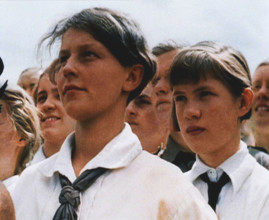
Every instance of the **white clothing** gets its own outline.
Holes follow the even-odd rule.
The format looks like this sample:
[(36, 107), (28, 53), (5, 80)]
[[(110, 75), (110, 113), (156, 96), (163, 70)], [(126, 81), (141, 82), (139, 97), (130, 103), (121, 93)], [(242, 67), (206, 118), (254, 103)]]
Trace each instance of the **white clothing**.
[(16, 175), (12, 176), (4, 180), (3, 183), (9, 192), (12, 192), (14, 189), (16, 185), (16, 183), (17, 183), (19, 179), (19, 175)]
[(216, 169), (211, 168), (206, 165), (197, 157), (192, 169), (185, 174), (194, 185), (199, 190), (207, 202), (208, 200), (208, 186), (199, 176), (206, 172), (211, 180), (217, 181), (221, 175), (223, 171), (230, 177), (231, 181), (224, 186), (223, 187), (220, 193), (218, 201), (216, 205), (216, 211), (217, 215), (220, 220), (269, 220), (269, 172), (265, 168), (258, 164), (254, 158), (249, 153), (246, 144), (241, 141), (240, 144), (240, 150), (225, 161)]
[(43, 145), (41, 145), (38, 150), (35, 154), (33, 158), (27, 165), (28, 166), (35, 164), (42, 161), (46, 159), (46, 157), (43, 150)]
[[(137, 136), (133, 134), (129, 125), (125, 124), (123, 131), (106, 145), (101, 152), (86, 164), (81, 173), (86, 170), (101, 167), (111, 169), (98, 178), (85, 192), (81, 193), (81, 202), (78, 212), (78, 219), (83, 220), (138, 220), (169, 219), (187, 219), (191, 220), (208, 219), (217, 219), (215, 214), (212, 209), (208, 206), (198, 191), (183, 175), (181, 171), (175, 166), (155, 156), (143, 151)], [(58, 172), (68, 177), (72, 183), (76, 178), (72, 165), (71, 156), (72, 146), (74, 146), (74, 133), (71, 133), (66, 139), (58, 153), (40, 163), (29, 167), (23, 172), (12, 196), (16, 211), (17, 220), (37, 220), (51, 220), (60, 205), (58, 199), (61, 189), (58, 177)]]

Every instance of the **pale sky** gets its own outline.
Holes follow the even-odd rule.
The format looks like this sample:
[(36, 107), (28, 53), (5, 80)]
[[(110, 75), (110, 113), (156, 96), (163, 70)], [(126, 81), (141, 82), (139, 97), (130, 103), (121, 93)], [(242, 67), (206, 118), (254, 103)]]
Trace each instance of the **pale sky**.
[(3, 76), (11, 81), (16, 82), (19, 75), (24, 69), (34, 66), (39, 66), (36, 56), (37, 45), (42, 35), (47, 32), (50, 27), (61, 19), (78, 12), (86, 8), (99, 6), (106, 7), (125, 12), (135, 19), (140, 25), (151, 48), (160, 42), (170, 39), (172, 39), (179, 43), (184, 43), (193, 44), (205, 40), (212, 40), (229, 45), (241, 51), (245, 56), (252, 72), (260, 62), (269, 59), (269, 0), (161, 0), (106, 0), (91, 1), (87, 0), (81, 1), (76, 0), (72, 1), (42, 1), (34, 0), (30, 1), (22, 0), (19, 1), (11, 0), (6, 1), (0, 0), (0, 55), (4, 61), (5, 65)]

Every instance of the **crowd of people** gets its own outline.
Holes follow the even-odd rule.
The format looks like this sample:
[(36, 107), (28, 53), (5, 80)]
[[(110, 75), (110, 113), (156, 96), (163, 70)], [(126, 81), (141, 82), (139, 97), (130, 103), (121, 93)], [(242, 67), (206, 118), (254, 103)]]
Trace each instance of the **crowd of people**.
[[(159, 44), (150, 50), (138, 24), (126, 14), (104, 8), (88, 8), (58, 22), (40, 41), (39, 46), (46, 45), (53, 48), (55, 42), (60, 41), (59, 54), (46, 69), (32, 67), (22, 71), (16, 86), (2, 79), (0, 88), (0, 219), (73, 219), (147, 219), (238, 220), (242, 219), (269, 220), (269, 215), (269, 80), (269, 62), (263, 61), (256, 69), (252, 77), (246, 60), (241, 52), (229, 46), (210, 41), (203, 41), (193, 45), (180, 45), (171, 40)], [(0, 70), (3, 71), (4, 65), (0, 58)]]

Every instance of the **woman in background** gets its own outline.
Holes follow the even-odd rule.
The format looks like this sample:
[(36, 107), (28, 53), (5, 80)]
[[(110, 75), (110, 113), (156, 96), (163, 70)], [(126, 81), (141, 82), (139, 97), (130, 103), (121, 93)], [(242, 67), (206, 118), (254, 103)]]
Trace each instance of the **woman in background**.
[(56, 85), (52, 83), (49, 79), (49, 75), (54, 73), (58, 71), (57, 65), (59, 64), (56, 58), (51, 64), (41, 75), (37, 84), (37, 87), (34, 95), (34, 99), (36, 106), (42, 114), (40, 116), (40, 125), (44, 142), (35, 155), (33, 160), (29, 164), (34, 164), (43, 160), (51, 156), (60, 150), (60, 148), (67, 135), (73, 131), (75, 124), (75, 120), (69, 117), (66, 112), (60, 99), (59, 93)]
[(40, 129), (39, 125), (38, 112), (32, 101), (31, 97), (21, 88), (16, 85), (9, 84), (0, 97), (0, 179), (6, 186), (10, 190), (14, 187), (19, 175), (26, 168), (26, 164), (32, 159), (34, 154), (37, 150), (41, 143)]

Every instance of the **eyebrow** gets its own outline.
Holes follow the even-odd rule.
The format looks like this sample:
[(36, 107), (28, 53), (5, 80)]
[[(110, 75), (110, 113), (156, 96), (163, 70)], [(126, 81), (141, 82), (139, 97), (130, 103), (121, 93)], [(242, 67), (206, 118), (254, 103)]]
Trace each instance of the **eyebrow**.
[[(198, 93), (205, 90), (212, 89), (210, 86), (202, 86), (198, 88), (193, 91), (193, 93)], [(184, 92), (182, 91), (175, 91), (174, 94), (179, 95), (180, 94), (184, 94)]]
[[(80, 50), (90, 49), (94, 49), (96, 47), (100, 47), (93, 43), (86, 43), (88, 44), (79, 45), (78, 48)], [(64, 55), (69, 54), (69, 49), (62, 49), (61, 51), (60, 49), (59, 56), (61, 55)]]

